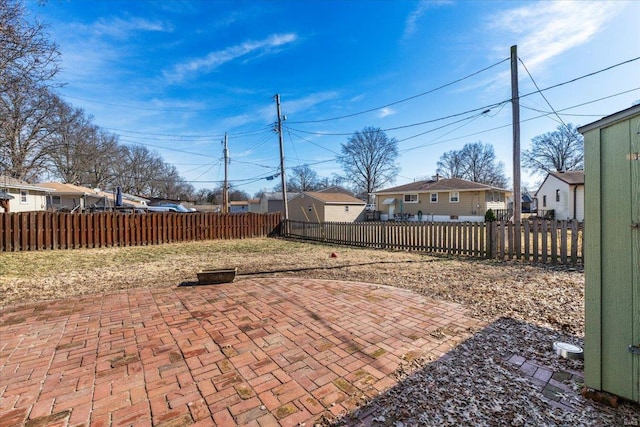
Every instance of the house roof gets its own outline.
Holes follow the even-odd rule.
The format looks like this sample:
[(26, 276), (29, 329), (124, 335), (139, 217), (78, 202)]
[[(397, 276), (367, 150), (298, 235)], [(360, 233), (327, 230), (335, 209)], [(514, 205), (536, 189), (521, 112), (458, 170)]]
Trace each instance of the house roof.
[(43, 187), (30, 184), (27, 182), (19, 179), (13, 178), (7, 175), (0, 175), (0, 188), (5, 188), (28, 189), (46, 192), (52, 191), (48, 188)]
[(491, 190), (496, 190), (508, 192), (508, 190), (488, 185), (456, 178), (444, 178), (437, 180), (431, 180), (419, 181), (374, 192), (374, 194), (400, 193), (413, 192), (426, 192), (449, 191), (468, 191)]
[(584, 171), (569, 171), (565, 172), (551, 172), (547, 174), (547, 175), (538, 189), (533, 196), (538, 197), (538, 194), (551, 175), (552, 176), (565, 183), (569, 185), (584, 185)]
[(337, 193), (319, 192), (304, 192), (299, 196), (304, 197), (311, 197), (322, 202), (330, 204), (355, 204), (364, 205), (367, 203), (364, 201), (356, 198), (348, 194), (341, 192)]
[[(283, 200), (283, 193), (281, 192), (265, 192), (262, 197), (263, 197), (267, 200)], [(292, 198), (296, 197), (301, 193), (293, 192), (287, 192), (287, 200), (291, 200)]]
[(51, 182), (45, 182), (37, 185), (44, 187), (54, 190), (56, 194), (73, 195), (95, 195), (96, 191), (89, 188), (67, 183)]
[(316, 192), (321, 193), (342, 193), (350, 195), (353, 195), (353, 192), (349, 190), (339, 186), (332, 186), (317, 190)]
[(245, 206), (249, 204), (249, 201), (229, 201), (229, 205)]
[(584, 171), (580, 170), (580, 171), (555, 172), (552, 172), (549, 174), (570, 185), (583, 185), (585, 179)]

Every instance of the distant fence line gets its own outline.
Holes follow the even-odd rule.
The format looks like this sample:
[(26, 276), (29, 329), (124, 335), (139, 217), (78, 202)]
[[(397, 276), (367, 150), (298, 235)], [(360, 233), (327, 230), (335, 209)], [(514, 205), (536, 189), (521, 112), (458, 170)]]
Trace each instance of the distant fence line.
[(237, 239), (255, 237), (262, 237), (278, 234), (281, 217), (281, 213), (261, 214), (252, 213), (236, 214), (226, 214), (195, 212), (191, 213), (160, 212), (150, 213), (122, 213), (116, 212), (80, 213), (27, 212), (0, 213), (0, 252), (110, 247), (115, 246), (136, 246), (200, 240), (225, 239)]
[(583, 223), (575, 221), (562, 221), (538, 219), (514, 223), (506, 221), (485, 222), (410, 222), (320, 223), (302, 222), (289, 220), (284, 222), (281, 228), (281, 236), (291, 238), (354, 246), (388, 249), (416, 251), (502, 260), (517, 260), (526, 262), (569, 266), (576, 267), (583, 264)]

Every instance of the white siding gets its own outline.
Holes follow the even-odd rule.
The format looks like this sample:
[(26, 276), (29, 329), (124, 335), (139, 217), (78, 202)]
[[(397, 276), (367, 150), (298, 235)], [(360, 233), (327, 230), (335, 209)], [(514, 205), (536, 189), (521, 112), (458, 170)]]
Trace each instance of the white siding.
[(38, 192), (34, 192), (34, 190), (26, 190), (28, 191), (26, 203), (22, 203), (20, 191), (21, 190), (11, 189), (7, 192), (15, 197), (9, 201), (10, 212), (44, 211), (46, 208), (46, 197), (45, 193)]

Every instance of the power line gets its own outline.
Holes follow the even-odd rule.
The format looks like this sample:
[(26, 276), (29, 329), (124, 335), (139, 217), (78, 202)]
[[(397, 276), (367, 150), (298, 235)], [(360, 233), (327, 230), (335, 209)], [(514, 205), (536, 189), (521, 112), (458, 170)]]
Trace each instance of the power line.
[[(157, 140), (164, 140), (163, 138), (197, 139), (201, 139), (208, 140), (206, 139), (217, 140), (224, 137), (224, 133), (220, 134), (205, 134), (199, 135), (171, 134), (135, 131), (115, 128), (104, 127), (101, 129), (129, 134), (143, 135), (160, 137), (164, 137)], [(249, 136), (263, 133), (270, 132), (271, 125), (266, 125), (261, 128), (249, 131), (234, 133), (228, 133), (229, 136), (237, 137), (244, 136)], [(154, 138), (147, 137), (144, 139), (152, 139)]]
[(640, 60), (640, 57), (636, 57), (631, 59), (630, 59), (610, 66), (587, 74), (580, 76), (570, 80), (547, 87), (543, 89), (539, 89), (536, 91), (528, 93), (524, 95), (519, 96), (520, 99), (537, 93), (542, 92), (572, 83), (585, 78), (593, 76), (612, 69), (617, 67), (631, 63), (635, 61)]
[(338, 156), (340, 155), (339, 153), (328, 148), (322, 145), (316, 143), (297, 134), (289, 129), (287, 129), (290, 134), (292, 134), (298, 138), (303, 140), (313, 145), (323, 149), (332, 153)]
[[(420, 122), (388, 128), (382, 129), (380, 130), (385, 132), (419, 126), (461, 116), (463, 115), (480, 111), (487, 112), (494, 108), (498, 107), (510, 101), (509, 99), (496, 103), (454, 114)], [(328, 133), (318, 132), (314, 132), (291, 128), (287, 127), (287, 129), (308, 134), (328, 136), (348, 136), (353, 135), (353, 132)]]
[(568, 126), (566, 124), (558, 114), (544, 94), (544, 93), (541, 92), (539, 87), (531, 74), (522, 59), (518, 57), (519, 62), (522, 64), (529, 77), (540, 94), (562, 125), (568, 130), (569, 130)]
[(200, 153), (197, 153), (189, 151), (166, 147), (147, 143), (143, 143), (138, 141), (125, 139), (119, 139), (126, 143), (137, 145), (146, 146), (157, 148), (169, 151), (172, 151), (204, 157), (217, 158), (217, 157)]
[(290, 121), (290, 123), (298, 124), (317, 123), (338, 120), (364, 114), (375, 111), (395, 105), (429, 94), (455, 84), (465, 80), (490, 69), (499, 65), (509, 60), (511, 58), (506, 58), (494, 64), (477, 71), (466, 76), (421, 93), (384, 105), (359, 112), (341, 116), (330, 118), (306, 121)]

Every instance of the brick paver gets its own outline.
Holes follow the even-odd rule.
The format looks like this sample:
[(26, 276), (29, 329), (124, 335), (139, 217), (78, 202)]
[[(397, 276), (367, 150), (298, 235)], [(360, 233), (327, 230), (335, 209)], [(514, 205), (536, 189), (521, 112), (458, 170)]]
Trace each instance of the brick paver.
[(293, 426), (353, 410), (365, 397), (371, 397), (395, 384), (393, 374), (409, 355), (437, 358), (485, 324), (468, 316), (458, 304), (435, 301), (406, 290), (362, 283), (299, 279), (259, 278), (218, 285), (135, 290), (34, 304), (5, 307), (0, 313), (0, 427), (23, 425), (147, 426), (222, 425)]

